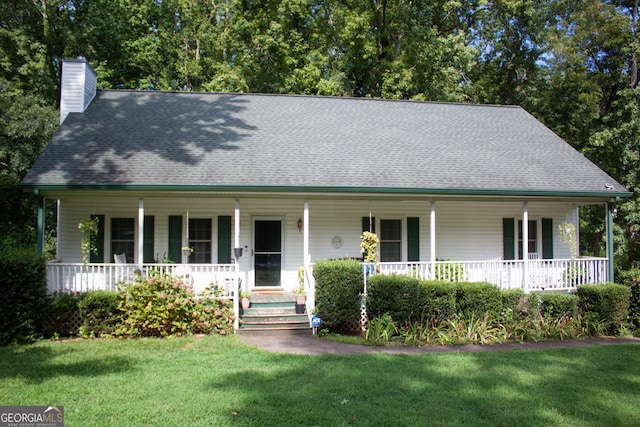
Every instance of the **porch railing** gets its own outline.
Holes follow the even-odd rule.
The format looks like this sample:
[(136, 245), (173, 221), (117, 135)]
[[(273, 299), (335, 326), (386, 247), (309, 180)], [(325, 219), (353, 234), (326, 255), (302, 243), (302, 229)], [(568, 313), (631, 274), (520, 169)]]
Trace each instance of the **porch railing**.
[(379, 272), (383, 274), (405, 274), (415, 277), (429, 280), (487, 282), (492, 283), (503, 289), (521, 288), (526, 292), (548, 290), (570, 291), (576, 289), (578, 285), (587, 284), (603, 283), (608, 281), (608, 260), (604, 258), (579, 258), (570, 259), (502, 260), (498, 259), (479, 261), (447, 261), (398, 263), (382, 262), (378, 264)]
[(151, 271), (183, 277), (193, 285), (196, 294), (200, 293), (208, 286), (216, 286), (222, 290), (222, 295), (232, 296), (237, 288), (237, 277), (236, 264), (143, 264), (142, 269), (136, 264), (70, 263), (50, 262), (47, 266), (47, 290), (50, 294), (62, 292), (78, 294), (92, 290), (116, 290), (116, 283), (120, 281), (130, 281), (137, 273), (141, 273), (143, 277), (147, 277)]

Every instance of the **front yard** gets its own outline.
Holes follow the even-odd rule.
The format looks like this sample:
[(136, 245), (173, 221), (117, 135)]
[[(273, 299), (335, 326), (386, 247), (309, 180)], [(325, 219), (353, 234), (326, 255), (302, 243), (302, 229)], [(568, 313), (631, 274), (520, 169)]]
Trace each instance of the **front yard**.
[(208, 336), (201, 338), (190, 336), (185, 338), (51, 342), (0, 348), (0, 405), (63, 405), (66, 426), (211, 425), (310, 426), (372, 425), (579, 426), (639, 425), (640, 420), (640, 344), (488, 353), (463, 353), (408, 355), (350, 355), (304, 356), (268, 353), (243, 344), (235, 337)]

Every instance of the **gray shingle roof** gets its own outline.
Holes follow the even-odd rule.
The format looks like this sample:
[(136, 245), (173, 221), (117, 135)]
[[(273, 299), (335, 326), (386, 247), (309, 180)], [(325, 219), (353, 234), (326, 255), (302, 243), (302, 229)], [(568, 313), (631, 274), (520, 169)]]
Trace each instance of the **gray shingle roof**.
[(70, 113), (22, 183), (31, 186), (204, 186), (208, 188), (242, 187), (294, 189), (298, 191), (344, 189), (380, 191), (480, 193), (484, 191), (504, 193), (519, 192), (608, 194), (623, 195), (628, 191), (520, 107), (510, 107), (344, 98), (273, 95), (115, 91), (101, 91), (85, 113)]

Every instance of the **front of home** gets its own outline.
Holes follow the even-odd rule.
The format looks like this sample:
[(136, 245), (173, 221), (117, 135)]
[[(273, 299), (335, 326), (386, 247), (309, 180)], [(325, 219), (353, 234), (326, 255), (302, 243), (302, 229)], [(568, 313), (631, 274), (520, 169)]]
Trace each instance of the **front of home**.
[[(57, 201), (58, 258), (49, 264), (49, 288), (51, 292), (112, 288), (117, 280), (131, 276), (134, 270), (165, 269), (190, 278), (198, 291), (215, 284), (231, 295), (237, 287), (250, 291), (289, 291), (298, 285), (298, 269), (305, 267), (309, 304), (313, 304), (312, 263), (327, 258), (360, 258), (360, 234), (368, 229), (380, 236), (379, 270), (432, 278), (489, 281), (505, 288), (572, 290), (580, 283), (600, 283), (612, 279), (612, 215), (616, 202), (630, 193), (521, 108), (509, 107), (301, 96), (121, 91), (114, 90), (91, 92), (96, 75), (83, 58), (64, 62), (63, 79), (61, 126), (22, 184), (42, 199)], [(578, 234), (570, 247), (569, 231), (578, 229), (580, 206), (605, 205), (602, 221), (608, 226), (606, 258), (577, 258)], [(98, 219), (97, 253), (86, 263), (82, 263), (80, 222), (88, 218)]]

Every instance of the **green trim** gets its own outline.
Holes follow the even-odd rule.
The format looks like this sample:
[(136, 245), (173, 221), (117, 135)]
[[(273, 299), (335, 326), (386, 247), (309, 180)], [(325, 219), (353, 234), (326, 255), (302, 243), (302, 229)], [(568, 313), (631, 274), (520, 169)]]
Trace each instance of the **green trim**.
[(584, 191), (523, 190), (487, 189), (470, 189), (466, 188), (454, 189), (423, 188), (383, 187), (353, 187), (287, 186), (229, 185), (225, 186), (207, 185), (139, 185), (134, 184), (102, 185), (97, 184), (91, 185), (61, 185), (21, 184), (24, 189), (55, 190), (108, 190), (115, 191), (119, 190), (134, 191), (182, 191), (205, 192), (265, 192), (288, 193), (361, 193), (437, 195), (482, 196), (540, 197), (577, 197), (614, 199), (618, 197), (630, 197), (634, 194), (630, 192), (598, 191), (594, 192)]
[(614, 257), (613, 224), (613, 212), (615, 207), (615, 203), (607, 203), (607, 220), (606, 235), (607, 247), (608, 269), (608, 281), (614, 283)]
[(515, 258), (515, 218), (503, 218), (503, 260), (514, 260)]
[(89, 261), (92, 263), (105, 263), (105, 223), (106, 219), (105, 215), (101, 214), (102, 215), (91, 215), (91, 219), (98, 218), (98, 232), (95, 239), (95, 246), (97, 250), (97, 254), (90, 251)]
[(552, 218), (542, 218), (542, 259), (553, 259), (554, 256), (553, 251), (553, 222)]
[(232, 225), (231, 216), (218, 216), (217, 221), (217, 238), (218, 264), (231, 264), (231, 249), (232, 245), (231, 242), (232, 236), (231, 229)]
[(155, 217), (151, 215), (144, 215), (143, 235), (143, 263), (151, 263), (155, 262), (154, 255), (154, 237), (155, 221)]
[(407, 217), (407, 261), (411, 262), (416, 261), (414, 262), (420, 261), (420, 242), (419, 221), (419, 217)]
[(168, 221), (168, 257), (172, 262), (177, 263), (182, 263), (182, 216), (178, 215), (179, 216), (169, 216)]

